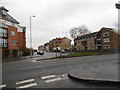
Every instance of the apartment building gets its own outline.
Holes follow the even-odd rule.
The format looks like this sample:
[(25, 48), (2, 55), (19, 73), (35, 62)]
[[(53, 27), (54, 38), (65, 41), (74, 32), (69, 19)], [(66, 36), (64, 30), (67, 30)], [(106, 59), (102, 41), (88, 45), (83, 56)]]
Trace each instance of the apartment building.
[(119, 47), (120, 42), (119, 38), (120, 36), (114, 29), (110, 28), (109, 28), (104, 27), (100, 29), (100, 31), (85, 35), (75, 38), (74, 41), (75, 50), (77, 51), (92, 50), (103, 50), (107, 49), (112, 50), (117, 50)]
[(74, 46), (75, 50), (76, 51), (89, 50), (95, 50), (96, 48), (96, 41), (95, 43), (97, 32), (93, 32), (95, 33), (91, 33), (86, 35), (80, 36), (74, 39), (74, 44), (75, 48)]
[(49, 52), (49, 43), (45, 43), (44, 46), (44, 50), (48, 52)]
[(44, 45), (40, 45), (39, 47), (38, 45), (38, 50), (40, 51), (44, 51)]
[(103, 28), (105, 27), (101, 28), (101, 29), (97, 34), (96, 45), (97, 49), (115, 49), (113, 50), (117, 49), (115, 50), (119, 49), (120, 40), (119, 39), (120, 35), (117, 33), (118, 32), (111, 28)]
[(56, 49), (59, 50), (66, 50), (70, 49), (71, 45), (71, 40), (69, 38), (65, 37), (61, 38), (57, 38), (50, 41), (49, 42), (49, 50), (51, 51), (55, 51)]
[(0, 6), (0, 44), (1, 50), (3, 54), (3, 58), (5, 54), (3, 53), (6, 53), (5, 50), (10, 50), (10, 52), (11, 54), (13, 50), (20, 50), (21, 52), (22, 54), (22, 52), (26, 47), (26, 35), (25, 37), (26, 28), (19, 25), (19, 22), (10, 15), (7, 13), (9, 12), (6, 8), (2, 6), (1, 8)]

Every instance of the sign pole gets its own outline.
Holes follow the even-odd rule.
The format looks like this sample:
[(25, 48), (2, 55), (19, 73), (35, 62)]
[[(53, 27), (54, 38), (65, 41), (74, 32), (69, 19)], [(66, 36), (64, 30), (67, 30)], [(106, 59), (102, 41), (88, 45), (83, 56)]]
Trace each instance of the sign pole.
[(19, 47), (19, 43), (17, 43), (18, 50), (17, 54), (18, 58), (19, 61), (20, 57)]

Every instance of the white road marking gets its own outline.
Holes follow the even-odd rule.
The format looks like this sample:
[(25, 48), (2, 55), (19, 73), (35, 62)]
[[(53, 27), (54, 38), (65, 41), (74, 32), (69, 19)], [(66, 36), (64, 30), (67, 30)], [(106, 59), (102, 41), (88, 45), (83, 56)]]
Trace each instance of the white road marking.
[(55, 75), (48, 75), (50, 76), (44, 76), (40, 78), (42, 79), (46, 79), (56, 77)]
[(46, 80), (45, 82), (47, 83), (56, 81), (63, 80), (60, 78), (53, 78), (55, 79)]
[(63, 80), (68, 79), (68, 74), (62, 74), (62, 78)]
[(4, 85), (0, 85), (0, 88), (6, 87), (5, 83)]
[(33, 60), (32, 62), (37, 62), (37, 60)]
[(37, 86), (37, 84), (36, 83), (32, 83), (30, 84), (18, 87), (16, 88), (18, 89), (27, 88), (35, 86)]
[(32, 82), (36, 80), (34, 79), (27, 79), (29, 80), (19, 81), (21, 82), (16, 82), (17, 85), (29, 82)]

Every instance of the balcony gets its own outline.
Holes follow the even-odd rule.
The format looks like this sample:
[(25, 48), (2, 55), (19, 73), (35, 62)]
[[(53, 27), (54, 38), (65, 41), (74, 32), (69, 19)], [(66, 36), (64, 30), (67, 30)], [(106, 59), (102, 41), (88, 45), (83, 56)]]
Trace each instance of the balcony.
[(96, 44), (96, 46), (102, 46), (102, 44)]
[(0, 36), (2, 38), (8, 38), (8, 33), (2, 33), (1, 31)]
[(101, 40), (101, 37), (99, 36), (98, 35), (96, 40)]
[(0, 27), (3, 28), (9, 29), (8, 28), (8, 26), (6, 24), (0, 23)]
[(100, 41), (102, 39), (98, 38), (97, 37), (97, 41)]

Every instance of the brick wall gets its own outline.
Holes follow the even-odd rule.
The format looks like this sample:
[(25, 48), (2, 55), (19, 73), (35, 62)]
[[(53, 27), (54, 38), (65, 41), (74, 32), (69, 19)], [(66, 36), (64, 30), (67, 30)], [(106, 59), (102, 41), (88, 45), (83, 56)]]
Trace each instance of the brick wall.
[[(18, 49), (17, 45), (16, 44), (18, 41), (18, 37), (17, 28), (12, 26), (8, 26), (8, 49), (12, 50), (17, 49)], [(15, 32), (15, 35), (11, 35), (12, 30), (13, 31)], [(16, 41), (15, 42), (15, 44), (12, 44), (12, 40)]]

